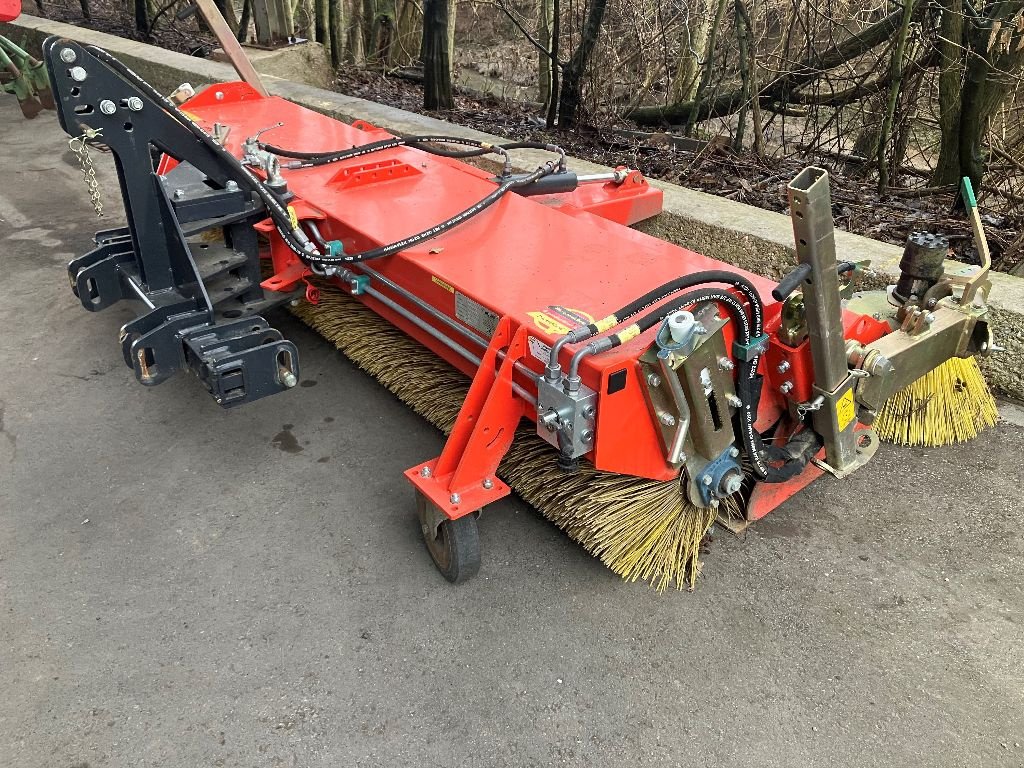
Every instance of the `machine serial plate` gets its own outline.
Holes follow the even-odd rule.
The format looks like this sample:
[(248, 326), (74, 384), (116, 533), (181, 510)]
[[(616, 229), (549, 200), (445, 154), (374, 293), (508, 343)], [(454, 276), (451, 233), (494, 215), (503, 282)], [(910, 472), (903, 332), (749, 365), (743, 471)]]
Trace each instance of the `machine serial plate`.
[(455, 291), (455, 314), (459, 320), (490, 338), (495, 332), (498, 321), (498, 315), (462, 293)]

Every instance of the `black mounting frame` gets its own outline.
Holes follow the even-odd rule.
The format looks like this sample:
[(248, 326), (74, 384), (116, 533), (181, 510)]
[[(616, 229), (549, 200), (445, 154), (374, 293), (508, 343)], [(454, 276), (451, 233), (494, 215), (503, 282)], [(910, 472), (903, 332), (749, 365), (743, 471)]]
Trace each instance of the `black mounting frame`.
[[(258, 314), (301, 295), (301, 291), (284, 293), (262, 289), (259, 244), (253, 225), (267, 217), (264, 203), (239, 182), (236, 171), (147, 94), (79, 43), (51, 36), (42, 44), (61, 127), (72, 137), (90, 135), (109, 148), (115, 160), (128, 226), (96, 233), (96, 248), (68, 264), (71, 287), (87, 311), (100, 311), (123, 299), (141, 301), (146, 312), (122, 327), (120, 337), (125, 362), (144, 385), (157, 385), (186, 367), (192, 370), (224, 408), (248, 402), (294, 387), (299, 375), (297, 348)], [(156, 172), (157, 161), (165, 154), (179, 163), (163, 176)]]

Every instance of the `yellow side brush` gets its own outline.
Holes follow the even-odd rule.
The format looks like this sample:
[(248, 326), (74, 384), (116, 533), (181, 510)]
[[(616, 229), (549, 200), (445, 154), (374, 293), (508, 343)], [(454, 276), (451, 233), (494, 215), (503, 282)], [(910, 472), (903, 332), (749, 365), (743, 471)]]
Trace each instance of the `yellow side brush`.
[(879, 411), (874, 427), (879, 437), (886, 441), (904, 445), (932, 447), (959, 443), (975, 438), (983, 429), (995, 426), (998, 416), (996, 404), (975, 358), (951, 358), (892, 396)]
[[(892, 396), (879, 411), (874, 427), (880, 439), (905, 445), (934, 447), (959, 443), (975, 438), (984, 429), (994, 426), (998, 418), (997, 406), (975, 358), (951, 358)], [(971, 180), (965, 176), (961, 181), (959, 198), (962, 202), (970, 220), (980, 265), (965, 285), (962, 301), (967, 305), (971, 302), (991, 268), (991, 258)]]
[[(598, 471), (584, 461), (575, 475), (558, 470), (553, 449), (529, 428), (521, 428), (497, 473), (526, 501), (617, 574), (629, 581), (644, 580), (661, 593), (673, 583), (680, 589), (693, 584), (699, 572), (699, 547), (716, 518), (716, 510), (698, 508), (688, 501), (678, 481), (654, 481)], [(470, 383), (466, 377), (354, 299), (323, 283), (318, 305), (302, 302), (293, 312), (420, 415), (446, 433), (452, 428)], [(717, 511), (738, 515), (738, 502), (728, 498)]]

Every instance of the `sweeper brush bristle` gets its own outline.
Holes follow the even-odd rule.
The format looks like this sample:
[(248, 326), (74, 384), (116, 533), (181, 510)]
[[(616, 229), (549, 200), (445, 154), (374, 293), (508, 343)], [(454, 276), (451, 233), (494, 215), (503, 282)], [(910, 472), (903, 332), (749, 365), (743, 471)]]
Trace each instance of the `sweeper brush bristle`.
[(996, 403), (989, 390), (976, 360), (971, 358), (951, 358), (892, 396), (879, 411), (874, 427), (880, 438), (886, 441), (904, 445), (935, 447), (960, 443), (975, 438), (984, 429), (994, 426), (998, 418)]
[[(557, 468), (555, 450), (529, 429), (522, 427), (497, 472), (520, 496), (626, 581), (646, 580), (660, 592), (673, 583), (679, 588), (692, 584), (699, 572), (699, 546), (716, 518), (716, 511), (698, 508), (688, 501), (678, 481), (655, 481), (598, 471), (584, 461), (576, 474), (566, 474)], [(424, 418), (447, 433), (454, 424), (470, 383), (468, 378), (357, 301), (335, 289), (322, 285), (318, 305), (302, 302), (293, 312)], [(728, 499), (726, 513), (737, 513), (739, 504)]]

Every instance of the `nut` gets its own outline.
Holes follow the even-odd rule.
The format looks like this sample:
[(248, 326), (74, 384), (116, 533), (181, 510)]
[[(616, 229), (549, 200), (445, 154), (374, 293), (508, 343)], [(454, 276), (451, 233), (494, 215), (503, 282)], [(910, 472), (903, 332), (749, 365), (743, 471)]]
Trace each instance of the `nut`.
[(652, 387), (656, 387), (660, 386), (661, 382), (661, 378), (656, 374), (652, 373), (648, 375), (647, 380), (648, 384)]
[(721, 371), (730, 371), (735, 368), (735, 364), (730, 358), (726, 357), (720, 357), (718, 361), (718, 365)]
[(482, 487), (487, 490), (492, 489), (494, 485), (493, 481), (489, 478), (485, 478), (482, 482)]
[(456, 505), (460, 503), (461, 499), (460, 495), (457, 493), (452, 493), (450, 497), (450, 502), (452, 505)]
[(778, 373), (783, 374), (787, 372), (791, 369), (791, 363), (787, 360), (783, 360), (778, 364), (777, 369)]
[(429, 467), (425, 466), (420, 469), (419, 475), (424, 478), (429, 478), (431, 475), (431, 471)]
[(107, 98), (99, 102), (99, 109), (102, 114), (107, 115), (112, 115), (116, 113), (117, 107), (115, 103)]
[(144, 105), (143, 101), (140, 97), (134, 96), (128, 98), (127, 103), (128, 108), (132, 111), (138, 112), (142, 110)]
[(788, 394), (793, 390), (794, 386), (792, 381), (787, 380), (779, 387), (779, 391), (784, 394)]
[(666, 412), (662, 412), (659, 417), (659, 420), (663, 425), (668, 427), (675, 426), (676, 420), (674, 416)]

